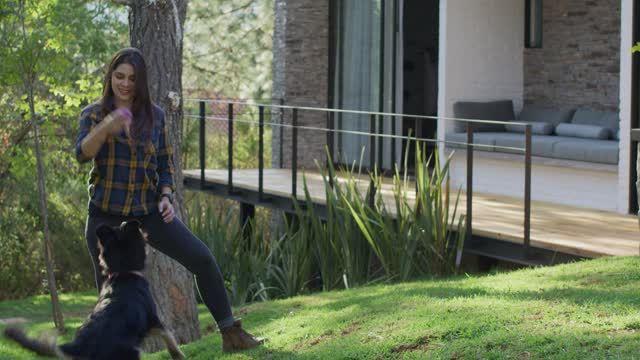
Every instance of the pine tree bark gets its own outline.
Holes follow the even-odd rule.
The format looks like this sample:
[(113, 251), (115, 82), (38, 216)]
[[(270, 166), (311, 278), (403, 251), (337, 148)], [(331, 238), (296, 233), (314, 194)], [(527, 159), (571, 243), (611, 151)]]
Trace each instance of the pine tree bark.
[[(131, 46), (138, 48), (143, 52), (147, 65), (150, 90), (152, 100), (164, 109), (166, 124), (169, 128), (173, 152), (174, 174), (174, 182), (176, 186), (176, 195), (174, 206), (179, 219), (184, 213), (182, 206), (183, 195), (182, 156), (181, 148), (183, 111), (180, 97), (182, 96), (182, 73), (183, 25), (185, 20), (188, 0), (130, 0), (129, 25)], [(157, 303), (161, 320), (173, 332), (179, 343), (192, 342), (200, 337), (199, 324), (197, 313), (193, 275), (176, 262), (157, 251), (151, 251), (147, 264), (146, 275), (150, 282), (153, 295)], [(151, 339), (145, 343), (145, 351), (155, 351), (164, 347), (159, 340)]]

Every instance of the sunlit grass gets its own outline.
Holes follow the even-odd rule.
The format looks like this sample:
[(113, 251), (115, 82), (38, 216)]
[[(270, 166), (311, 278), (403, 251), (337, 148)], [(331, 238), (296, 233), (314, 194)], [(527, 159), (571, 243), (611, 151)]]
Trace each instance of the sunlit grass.
[[(621, 258), (607, 258), (545, 268), (528, 269), (482, 276), (460, 276), (437, 280), (424, 280), (394, 285), (380, 285), (322, 293), (254, 304), (234, 309), (235, 313), (244, 319), (245, 327), (255, 334), (268, 337), (269, 342), (262, 348), (237, 354), (222, 354), (220, 335), (214, 330), (213, 321), (204, 308), (200, 307), (201, 328), (205, 337), (197, 342), (181, 346), (189, 359), (392, 359), (396, 358), (411, 359), (529, 359), (640, 359), (640, 257)], [(47, 297), (37, 297), (18, 302), (0, 302), (0, 319), (22, 316), (31, 321), (25, 325), (32, 333), (51, 332), (54, 325), (48, 320), (49, 306)], [(90, 293), (62, 295), (63, 308), (70, 329), (85, 317), (76, 315), (89, 311), (95, 297)], [(22, 351), (2, 339), (0, 343), (0, 359), (34, 359), (32, 355)], [(169, 359), (165, 351), (144, 356), (147, 359)]]

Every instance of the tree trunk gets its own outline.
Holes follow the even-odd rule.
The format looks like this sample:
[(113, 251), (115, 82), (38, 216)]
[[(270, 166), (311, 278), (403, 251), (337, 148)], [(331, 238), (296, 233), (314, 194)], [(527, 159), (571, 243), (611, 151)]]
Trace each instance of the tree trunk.
[[(40, 147), (38, 128), (38, 124), (34, 122), (34, 135), (35, 153), (37, 165), (37, 185), (39, 193), (41, 219), (43, 227), (43, 247), (47, 273), (47, 281), (51, 299), (53, 320), (57, 330), (61, 334), (65, 332), (63, 315), (62, 314), (57, 290), (57, 286), (54, 271), (55, 269), (53, 257), (53, 253), (49, 231), (48, 221), (47, 200), (48, 196), (46, 191), (44, 175), (44, 168), (42, 162), (42, 155)], [(37, 121), (32, 98), (30, 96), (29, 103), (33, 120)]]
[[(174, 203), (178, 218), (182, 218), (183, 180), (181, 165), (182, 116), (183, 112), (181, 100), (182, 92), (182, 58), (183, 26), (186, 16), (187, 0), (130, 0), (129, 24), (131, 45), (141, 50), (147, 63), (151, 99), (165, 110), (165, 120), (170, 132), (170, 142), (173, 150), (174, 180), (176, 187), (176, 197)], [(157, 303), (160, 317), (166, 326), (173, 331), (179, 343), (192, 342), (200, 337), (199, 324), (197, 313), (193, 275), (175, 261), (156, 251), (152, 251), (149, 256), (146, 275), (150, 282), (153, 295)], [(154, 351), (162, 348), (161, 342), (152, 340), (145, 344), (146, 351)]]

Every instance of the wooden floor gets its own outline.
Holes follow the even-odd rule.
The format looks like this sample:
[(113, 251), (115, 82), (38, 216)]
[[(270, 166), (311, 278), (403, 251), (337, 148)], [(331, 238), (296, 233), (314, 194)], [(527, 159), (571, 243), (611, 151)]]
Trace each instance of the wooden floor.
[[(640, 255), (640, 232), (637, 218), (633, 216), (534, 201), (531, 210), (531, 246), (587, 257)], [(523, 243), (523, 228), (524, 216), (522, 200), (491, 194), (473, 193), (473, 234), (486, 237), (518, 243)], [(287, 198), (291, 197), (292, 191), (291, 171), (287, 169), (264, 169), (264, 193)], [(242, 170), (234, 169), (233, 176), (234, 187), (258, 191), (258, 169)], [(316, 173), (304, 173), (313, 202), (325, 204), (324, 183), (320, 174)], [(222, 170), (205, 170), (205, 177), (207, 182), (226, 185), (228, 177), (227, 169)], [(392, 184), (383, 184), (382, 193), (390, 205), (392, 201)], [(297, 181), (298, 198), (304, 197), (303, 174), (299, 173)], [(200, 170), (184, 170), (184, 177), (194, 179), (200, 179)], [(466, 205), (465, 195), (461, 194), (458, 211), (464, 214)], [(361, 188), (365, 190), (369, 183), (367, 178), (363, 176), (359, 181)], [(414, 198), (413, 186), (408, 194), (409, 202)]]

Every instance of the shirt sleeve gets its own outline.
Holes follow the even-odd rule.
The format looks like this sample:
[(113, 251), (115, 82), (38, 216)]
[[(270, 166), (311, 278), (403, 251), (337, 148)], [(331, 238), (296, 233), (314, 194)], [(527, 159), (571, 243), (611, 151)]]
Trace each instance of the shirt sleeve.
[(95, 120), (96, 116), (95, 112), (90, 109), (86, 109), (81, 112), (79, 123), (79, 131), (78, 136), (76, 141), (75, 152), (76, 159), (79, 163), (83, 163), (87, 162), (92, 159), (85, 157), (82, 152), (81, 145), (84, 139), (95, 126)]
[(171, 187), (170, 188), (175, 191), (173, 180), (173, 175), (174, 171), (172, 149), (169, 140), (169, 135), (168, 128), (165, 121), (165, 116), (163, 111), (159, 111), (159, 115), (158, 118), (160, 126), (159, 143), (157, 153), (157, 159), (158, 163), (157, 170), (159, 178), (158, 187), (160, 189), (165, 186)]

